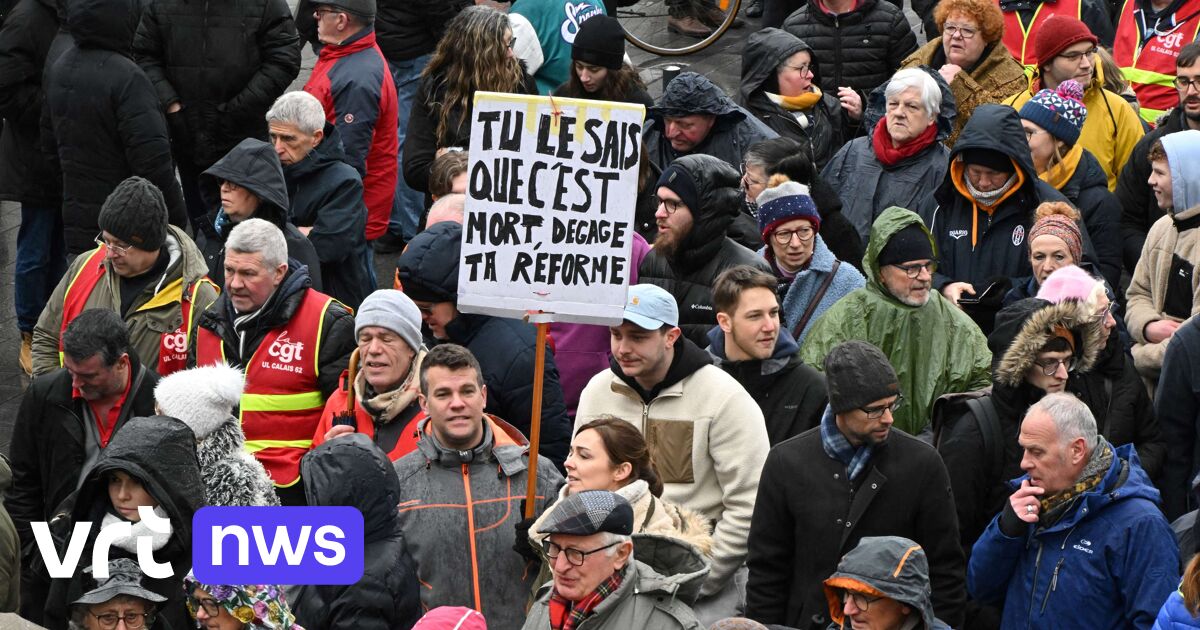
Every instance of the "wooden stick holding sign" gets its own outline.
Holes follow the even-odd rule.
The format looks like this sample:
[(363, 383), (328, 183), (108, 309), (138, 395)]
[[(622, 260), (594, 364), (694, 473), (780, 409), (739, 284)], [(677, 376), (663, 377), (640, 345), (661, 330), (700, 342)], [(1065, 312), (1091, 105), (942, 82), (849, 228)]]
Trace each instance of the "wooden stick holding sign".
[(537, 454), (542, 440), (541, 421), (548, 329), (551, 322), (611, 325), (621, 322), (631, 271), (631, 252), (645, 107), (633, 104), (476, 91), (472, 111), (467, 190), (458, 283), (458, 310), (525, 320), (538, 326), (525, 517), (537, 514)]

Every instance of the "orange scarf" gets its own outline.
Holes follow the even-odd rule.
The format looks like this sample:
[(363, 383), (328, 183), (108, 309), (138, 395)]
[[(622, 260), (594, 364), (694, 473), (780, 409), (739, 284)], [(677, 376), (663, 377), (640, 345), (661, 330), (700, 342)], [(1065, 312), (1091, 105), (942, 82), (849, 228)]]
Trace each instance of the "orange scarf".
[(813, 91), (797, 96), (792, 96), (774, 95), (778, 98), (778, 102), (786, 111), (805, 111), (810, 109), (820, 101), (822, 94), (818, 87), (813, 86)]
[(1061, 190), (1072, 177), (1078, 166), (1082, 156), (1083, 148), (1082, 143), (1077, 142), (1063, 157), (1062, 161), (1039, 174), (1039, 178), (1055, 188), (1057, 190)]

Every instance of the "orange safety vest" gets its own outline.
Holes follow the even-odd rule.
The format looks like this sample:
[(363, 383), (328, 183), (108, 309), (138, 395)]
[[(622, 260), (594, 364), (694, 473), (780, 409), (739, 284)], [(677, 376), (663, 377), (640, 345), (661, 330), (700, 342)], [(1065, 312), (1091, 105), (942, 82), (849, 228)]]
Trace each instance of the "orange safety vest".
[(1142, 24), (1142, 12), (1135, 0), (1126, 0), (1117, 27), (1113, 51), (1114, 59), (1135, 91), (1140, 105), (1142, 118), (1153, 124), (1162, 113), (1178, 104), (1178, 93), (1173, 83), (1176, 72), (1176, 61), (1182, 47), (1194, 41), (1200, 28), (1200, 0), (1188, 0), (1170, 17), (1174, 27), (1162, 33), (1155, 29), (1145, 33)]
[[(156, 371), (160, 376), (166, 376), (185, 368), (192, 325), (193, 306), (200, 286), (206, 282), (216, 288), (212, 282), (206, 277), (181, 289), (180, 307), (181, 323), (177, 330), (161, 333), (159, 355)], [(59, 338), (59, 350), (60, 368), (63, 364), (63, 337), (68, 326), (83, 310), (92, 292), (108, 270), (103, 263), (105, 256), (105, 249), (102, 245), (90, 254), (65, 291)], [(177, 284), (183, 284), (181, 279), (161, 290), (169, 291)]]
[[(304, 454), (311, 449), (313, 436), (321, 417), (325, 402), (318, 383), (320, 346), (324, 317), (333, 298), (308, 288), (299, 306), (287, 323), (268, 332), (245, 364), (245, 388), (241, 397), (239, 413), (246, 449), (262, 463), (277, 487), (290, 487), (300, 480), (299, 463)], [(211, 330), (201, 327), (197, 331), (196, 365), (226, 363), (223, 340)]]
[(1081, 19), (1082, 4), (1080, 0), (1057, 0), (1057, 2), (1041, 2), (1035, 11), (1032, 22), (1027, 28), (1023, 25), (1018, 11), (1003, 11), (1004, 21), (1004, 31), (1002, 41), (1013, 57), (1026, 68), (1027, 74), (1031, 74), (1038, 62), (1033, 57), (1032, 51), (1027, 49), (1032, 33), (1039, 29), (1046, 20), (1053, 15), (1068, 15), (1077, 19)]

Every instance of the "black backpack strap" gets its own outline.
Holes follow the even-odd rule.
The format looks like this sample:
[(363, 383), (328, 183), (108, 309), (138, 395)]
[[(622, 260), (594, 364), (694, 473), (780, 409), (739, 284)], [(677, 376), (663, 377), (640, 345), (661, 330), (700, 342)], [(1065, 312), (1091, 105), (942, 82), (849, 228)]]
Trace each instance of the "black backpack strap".
[(1004, 454), (1003, 435), (999, 419), (993, 402), (990, 395), (966, 400), (968, 407), (979, 426), (985, 452), (985, 456), (991, 463), (994, 478), (999, 478), (1003, 474)]

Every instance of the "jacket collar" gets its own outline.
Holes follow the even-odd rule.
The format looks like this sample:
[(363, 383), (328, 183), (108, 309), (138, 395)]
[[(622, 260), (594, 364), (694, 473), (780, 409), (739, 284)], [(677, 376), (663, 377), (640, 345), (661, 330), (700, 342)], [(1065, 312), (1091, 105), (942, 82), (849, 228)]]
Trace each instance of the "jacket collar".
[(440, 444), (433, 433), (430, 418), (422, 419), (418, 426), (419, 439), (416, 447), (426, 458), (427, 462), (435, 462), (444, 467), (451, 468), (467, 464), (474, 465), (495, 461), (505, 476), (511, 477), (527, 469), (527, 465), (524, 456), (528, 451), (529, 443), (516, 428), (499, 418), (490, 414), (484, 414), (484, 437), (479, 445), (469, 451), (459, 451), (447, 448)]
[(376, 34), (373, 26), (368, 26), (338, 44), (329, 44), (322, 47), (319, 56), (326, 59), (335, 59), (348, 56), (361, 51), (372, 48), (376, 45)]

